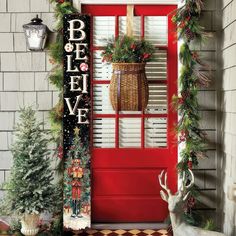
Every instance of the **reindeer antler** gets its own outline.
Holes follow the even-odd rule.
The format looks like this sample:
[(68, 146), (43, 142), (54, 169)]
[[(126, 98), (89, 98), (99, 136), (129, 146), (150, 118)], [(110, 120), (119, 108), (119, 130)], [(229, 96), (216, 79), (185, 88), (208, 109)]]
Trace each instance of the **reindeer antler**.
[(186, 184), (187, 180), (186, 179), (186, 173), (184, 170), (183, 174), (183, 178), (179, 189), (180, 191), (184, 191), (184, 189), (188, 189), (192, 187), (194, 184), (195, 179), (193, 174), (192, 170), (189, 169), (189, 174), (190, 172), (191, 178), (190, 182), (187, 186)]
[[(170, 196), (171, 192), (167, 185), (167, 172), (166, 172), (163, 170), (159, 176), (158, 175), (160, 185), (165, 191), (166, 189), (166, 191)], [(163, 175), (165, 172), (164, 179), (164, 185), (162, 181)]]
[[(187, 185), (185, 185), (185, 189), (187, 190), (191, 188), (194, 184), (195, 180), (194, 175), (192, 171), (192, 170), (189, 169), (189, 174), (190, 172), (191, 178), (190, 183)], [(183, 198), (183, 201), (185, 201), (188, 197), (190, 193), (191, 192), (187, 192)], [(183, 182), (182, 180), (182, 185), (185, 184), (185, 179), (186, 177), (184, 172)]]
[(186, 187), (185, 185), (186, 189), (187, 189), (191, 188), (194, 184), (195, 180), (194, 175), (192, 171), (192, 170), (189, 169), (189, 174), (190, 172), (191, 178), (190, 182)]

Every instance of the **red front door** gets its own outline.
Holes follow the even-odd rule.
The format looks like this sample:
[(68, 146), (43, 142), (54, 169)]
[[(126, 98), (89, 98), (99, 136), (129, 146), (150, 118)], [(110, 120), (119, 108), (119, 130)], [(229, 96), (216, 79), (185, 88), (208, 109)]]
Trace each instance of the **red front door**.
[(160, 187), (156, 177), (164, 168), (168, 173), (168, 182), (171, 189), (176, 191), (176, 176), (175, 167), (177, 160), (177, 145), (175, 137), (174, 127), (178, 118), (171, 105), (172, 96), (177, 92), (177, 47), (171, 15), (176, 6), (153, 5), (135, 5), (134, 10), (134, 36), (138, 38), (145, 38), (156, 46), (155, 58), (154, 62), (148, 63), (146, 67), (146, 72), (149, 83), (149, 91), (150, 95), (148, 106), (144, 113), (140, 112), (116, 112), (112, 110), (109, 100), (108, 90), (111, 71), (111, 66), (103, 64), (101, 60), (101, 53), (106, 39), (124, 34), (126, 26), (126, 5), (82, 5), (82, 12), (91, 14), (92, 20), (91, 32), (92, 72), (91, 80), (93, 101), (92, 149), (92, 222), (161, 222), (167, 217), (167, 205), (160, 197)]

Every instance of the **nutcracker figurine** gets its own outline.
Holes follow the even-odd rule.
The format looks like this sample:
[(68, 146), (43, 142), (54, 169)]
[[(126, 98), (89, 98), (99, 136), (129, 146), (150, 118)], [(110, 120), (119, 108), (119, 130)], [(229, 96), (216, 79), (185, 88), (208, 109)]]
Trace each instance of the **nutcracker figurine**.
[(80, 159), (75, 159), (72, 161), (72, 165), (69, 169), (68, 167), (68, 174), (73, 178), (71, 182), (70, 183), (72, 187), (72, 207), (73, 209), (71, 217), (77, 218), (79, 217), (83, 217), (80, 215), (81, 201), (81, 179), (83, 176), (83, 170), (80, 166)]

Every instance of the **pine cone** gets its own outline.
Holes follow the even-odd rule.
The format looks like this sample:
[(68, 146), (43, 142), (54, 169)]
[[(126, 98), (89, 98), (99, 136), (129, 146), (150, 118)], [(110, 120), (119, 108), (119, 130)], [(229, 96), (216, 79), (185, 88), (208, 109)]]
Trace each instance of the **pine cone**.
[(189, 91), (182, 91), (181, 94), (183, 101), (185, 101), (189, 96)]
[(189, 208), (193, 208), (194, 207), (196, 202), (194, 197), (191, 197), (189, 198), (187, 203)]
[(185, 31), (186, 38), (190, 41), (194, 39), (194, 33), (189, 29), (191, 28), (186, 28)]

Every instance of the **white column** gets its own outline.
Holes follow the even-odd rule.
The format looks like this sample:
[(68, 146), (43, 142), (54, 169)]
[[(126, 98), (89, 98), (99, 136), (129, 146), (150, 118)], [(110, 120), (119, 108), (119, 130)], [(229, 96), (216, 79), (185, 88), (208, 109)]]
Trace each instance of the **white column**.
[(73, 0), (73, 6), (79, 11), (77, 12), (81, 12), (81, 0)]

